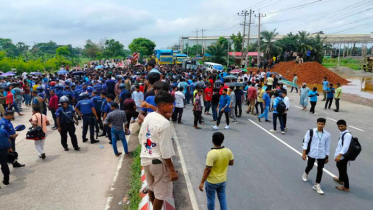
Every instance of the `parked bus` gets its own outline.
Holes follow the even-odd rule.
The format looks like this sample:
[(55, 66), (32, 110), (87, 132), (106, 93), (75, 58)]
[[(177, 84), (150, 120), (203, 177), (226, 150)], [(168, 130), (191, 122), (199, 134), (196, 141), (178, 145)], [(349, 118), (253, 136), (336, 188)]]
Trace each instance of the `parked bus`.
[(210, 72), (214, 70), (218, 71), (222, 71), (224, 69), (223, 65), (217, 63), (209, 62), (204, 62), (204, 66), (206, 69), (206, 71), (210, 71)]
[(179, 50), (173, 50), (172, 53), (173, 51), (173, 56), (177, 56), (175, 55), (180, 54), (180, 51)]

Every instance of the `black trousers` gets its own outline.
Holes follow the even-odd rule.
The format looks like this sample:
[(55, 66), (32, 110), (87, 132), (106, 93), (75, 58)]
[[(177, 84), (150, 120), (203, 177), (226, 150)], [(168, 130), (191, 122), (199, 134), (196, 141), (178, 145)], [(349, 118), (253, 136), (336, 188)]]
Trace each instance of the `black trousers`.
[(339, 103), (340, 99), (335, 99), (336, 110), (339, 111)]
[(336, 163), (337, 169), (338, 167), (339, 175), (339, 181), (344, 182), (344, 187), (347, 189), (349, 189), (349, 180), (347, 172), (347, 165), (348, 161), (343, 159), (343, 160), (340, 161)]
[(242, 105), (241, 101), (236, 101), (235, 110), (235, 115), (237, 116), (241, 116), (242, 114)]
[(112, 141), (111, 130), (111, 129), (108, 125), (104, 125), (104, 129), (106, 132), (110, 142)]
[(224, 112), (220, 111), (218, 117), (217, 122), (217, 126), (219, 126), (223, 113), (225, 114), (226, 120), (226, 124), (229, 125), (229, 112), (225, 112), (224, 110)]
[(78, 148), (78, 144), (77, 139), (75, 132), (75, 127), (73, 123), (70, 123), (66, 124), (62, 124), (61, 127), (61, 133), (60, 131), (61, 139), (61, 143), (64, 148), (68, 148), (67, 139), (67, 135), (68, 133), (71, 139), (71, 142), (74, 148)]
[(258, 111), (258, 104), (260, 106), (261, 112), (260, 114), (262, 114), (264, 110), (263, 107), (263, 102), (259, 102), (257, 101), (255, 105), (256, 113), (260, 113)]
[(172, 120), (175, 122), (178, 121), (178, 123), (181, 123), (181, 120), (183, 112), (183, 108), (175, 107), (175, 110), (174, 111)]
[[(316, 183), (320, 183), (322, 178), (323, 170), (325, 163), (326, 159), (317, 159), (317, 165), (318, 163), (317, 172)], [(316, 159), (309, 157), (308, 156), (308, 161), (307, 166), (305, 170), (305, 173), (308, 174), (312, 169), (314, 165)]]
[(15, 146), (15, 139), (14, 138), (10, 138), (11, 143), (11, 147), (13, 151), (16, 151)]
[(329, 108), (330, 109), (333, 102), (333, 98), (327, 98), (325, 104), (325, 108), (324, 106), (325, 109)]
[(287, 113), (283, 113), (282, 116), (284, 128), (286, 128), (287, 118)]
[(204, 101), (205, 108), (205, 112), (207, 112), (208, 113), (210, 109), (211, 105), (211, 101)]
[(97, 128), (96, 132), (98, 132), (98, 126), (99, 128), (99, 129), (103, 129), (102, 115), (101, 111), (97, 111), (96, 109), (96, 113), (98, 118), (96, 121), (96, 130)]
[(88, 127), (89, 125), (90, 135), (90, 141), (92, 142), (94, 139), (94, 127), (95, 123), (94, 122), (94, 118), (92, 114), (86, 114), (88, 115), (83, 115), (83, 131), (82, 136), (83, 140), (86, 139), (86, 135), (88, 131)]
[(131, 118), (137, 118), (139, 113), (137, 112), (133, 113), (135, 114), (126, 113), (127, 127), (128, 128), (129, 128), (131, 120), (133, 119)]
[(291, 90), (292, 93), (294, 88), (295, 89), (297, 94), (298, 92), (298, 88), (296, 87), (292, 87)]
[(201, 125), (201, 121), (202, 111), (194, 111), (194, 126), (197, 126), (198, 124), (199, 121)]
[(10, 172), (9, 167), (7, 161), (7, 159), (8, 149), (3, 149), (1, 150), (0, 151), (0, 160), (1, 170), (4, 176), (4, 181), (9, 181), (9, 176)]
[(312, 101), (310, 102), (311, 106), (310, 113), (313, 113), (314, 115), (315, 111), (315, 107), (317, 102)]
[(56, 118), (56, 114), (55, 116), (56, 110), (54, 109), (50, 109), (52, 116), (52, 117), (54, 121), (54, 127), (57, 127)]

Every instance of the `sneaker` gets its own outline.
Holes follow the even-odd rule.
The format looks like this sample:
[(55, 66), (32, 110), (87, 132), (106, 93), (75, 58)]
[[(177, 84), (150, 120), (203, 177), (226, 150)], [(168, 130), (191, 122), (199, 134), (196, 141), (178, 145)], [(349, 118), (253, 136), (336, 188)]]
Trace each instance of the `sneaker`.
[(230, 128), (227, 124), (227, 126), (225, 126), (225, 129), (228, 130)]
[(270, 132), (275, 133), (276, 133), (276, 130), (271, 129)]
[(257, 118), (259, 122), (261, 122), (260, 118), (259, 117)]
[(285, 133), (285, 131), (281, 131), (282, 135), (286, 134)]
[(289, 128), (285, 128), (285, 131), (289, 130), (287, 129)]
[(44, 152), (41, 156), (42, 159), (45, 159), (46, 157), (45, 153)]
[(265, 122), (272, 122), (269, 120), (265, 120)]
[(302, 177), (302, 180), (305, 182), (309, 181), (308, 180), (308, 174), (306, 174), (305, 171)]
[(323, 195), (324, 195), (324, 193), (321, 189), (321, 188), (320, 184), (316, 184), (312, 187), (314, 191), (315, 190), (318, 194)]
[(239, 122), (237, 121), (232, 121), (237, 124)]
[(214, 130), (218, 130), (220, 128), (217, 126), (213, 126), (212, 127)]

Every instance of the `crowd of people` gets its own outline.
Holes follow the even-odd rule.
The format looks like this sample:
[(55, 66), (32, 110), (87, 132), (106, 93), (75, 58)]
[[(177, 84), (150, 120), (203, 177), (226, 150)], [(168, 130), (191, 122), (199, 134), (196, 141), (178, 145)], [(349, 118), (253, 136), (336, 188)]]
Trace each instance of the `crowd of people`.
[[(230, 121), (238, 123), (237, 118), (242, 117), (242, 103), (249, 105), (245, 113), (255, 115), (260, 123), (262, 118), (271, 123), (268, 113), (272, 112), (273, 133), (277, 131), (277, 118), (279, 122), (281, 133), (286, 134), (287, 113), (290, 108), (290, 101), (288, 97), (288, 88), (277, 75), (265, 70), (242, 72), (227, 81), (228, 71), (206, 71), (201, 65), (194, 69), (185, 69), (175, 66), (157, 66), (154, 60), (148, 61), (146, 65), (132, 65), (128, 62), (111, 60), (107, 61), (91, 62), (84, 66), (84, 71), (72, 71), (66, 74), (49, 73), (36, 76), (24, 74), (20, 77), (2, 78), (0, 82), (0, 110), (3, 117), (0, 123), (0, 160), (4, 177), (3, 184), (9, 184), (8, 152), (16, 152), (15, 141), (17, 135), (11, 122), (15, 112), (22, 116), (22, 105), (31, 106), (33, 112), (30, 120), (32, 127), (40, 127), (45, 134), (50, 123), (47, 116), (51, 115), (54, 124), (52, 128), (60, 133), (62, 149), (69, 151), (67, 136), (69, 134), (74, 150), (80, 151), (79, 142), (75, 132), (80, 120), (82, 120), (82, 142), (99, 143), (98, 137), (106, 137), (113, 148), (114, 155), (119, 156), (123, 154), (117, 150), (117, 140), (122, 142), (125, 155), (129, 156), (126, 137), (130, 132), (130, 123), (141, 125), (138, 138), (142, 146), (141, 163), (144, 168), (149, 191), (149, 197), (155, 209), (161, 209), (164, 200), (172, 196), (172, 181), (179, 179), (171, 159), (174, 154), (172, 143), (171, 122), (183, 124), (183, 110), (189, 103), (193, 108), (194, 121), (193, 125), (195, 129), (201, 129), (200, 125), (209, 120), (217, 124), (211, 128), (218, 131), (224, 114), (225, 117), (225, 129), (230, 129)], [(209, 209), (214, 209), (214, 192), (225, 187), (219, 180), (225, 182), (227, 172), (226, 167), (234, 164), (233, 153), (229, 150), (213, 150), (207, 156), (205, 173), (199, 187), (201, 191), (205, 183)], [(320, 146), (317, 140), (312, 141), (308, 155), (308, 165), (302, 179), (307, 181), (307, 175), (315, 161), (318, 161), (318, 177), (315, 187), (318, 193), (323, 194), (320, 186), (322, 167), (327, 161), (330, 135), (323, 130), (324, 120), (320, 117), (317, 129), (313, 129), (314, 136), (308, 131), (304, 139), (321, 138), (325, 144), (325, 154), (313, 151)], [(336, 155), (336, 160), (341, 176), (334, 179), (339, 183), (344, 183), (344, 187), (337, 188), (348, 192), (347, 162), (340, 156), (337, 162), (338, 153), (345, 152), (351, 135), (345, 135), (344, 146), (340, 145)], [(309, 89), (305, 83), (299, 88), (300, 104), (305, 111), (310, 100), (311, 106), (310, 112), (314, 114), (318, 95), (317, 88)], [(338, 83), (336, 90), (326, 79), (322, 82), (325, 99), (325, 109), (330, 108), (334, 97), (337, 112), (342, 91)], [(45, 159), (44, 144), (45, 138), (34, 141), (39, 158)], [(225, 136), (217, 131), (213, 136), (213, 146), (220, 149)], [(346, 122), (340, 120), (337, 125), (346, 133)], [(221, 209), (226, 209), (225, 196), (220, 196)], [(21, 167), (26, 166), (14, 160), (13, 167)], [(219, 173), (224, 179), (216, 179), (212, 177)], [(307, 148), (307, 139), (303, 145), (304, 152)], [(296, 74), (293, 81), (297, 80)], [(170, 180), (161, 182), (158, 180)]]

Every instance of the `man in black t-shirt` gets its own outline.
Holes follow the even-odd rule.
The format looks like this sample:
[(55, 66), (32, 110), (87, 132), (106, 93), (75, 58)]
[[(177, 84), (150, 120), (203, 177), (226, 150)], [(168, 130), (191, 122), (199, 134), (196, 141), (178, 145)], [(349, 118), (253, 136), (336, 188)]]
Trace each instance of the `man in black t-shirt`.
[(217, 119), (217, 109), (219, 102), (220, 99), (219, 88), (214, 88), (213, 91), (212, 99), (211, 101), (212, 111), (213, 117), (213, 121), (216, 121)]

